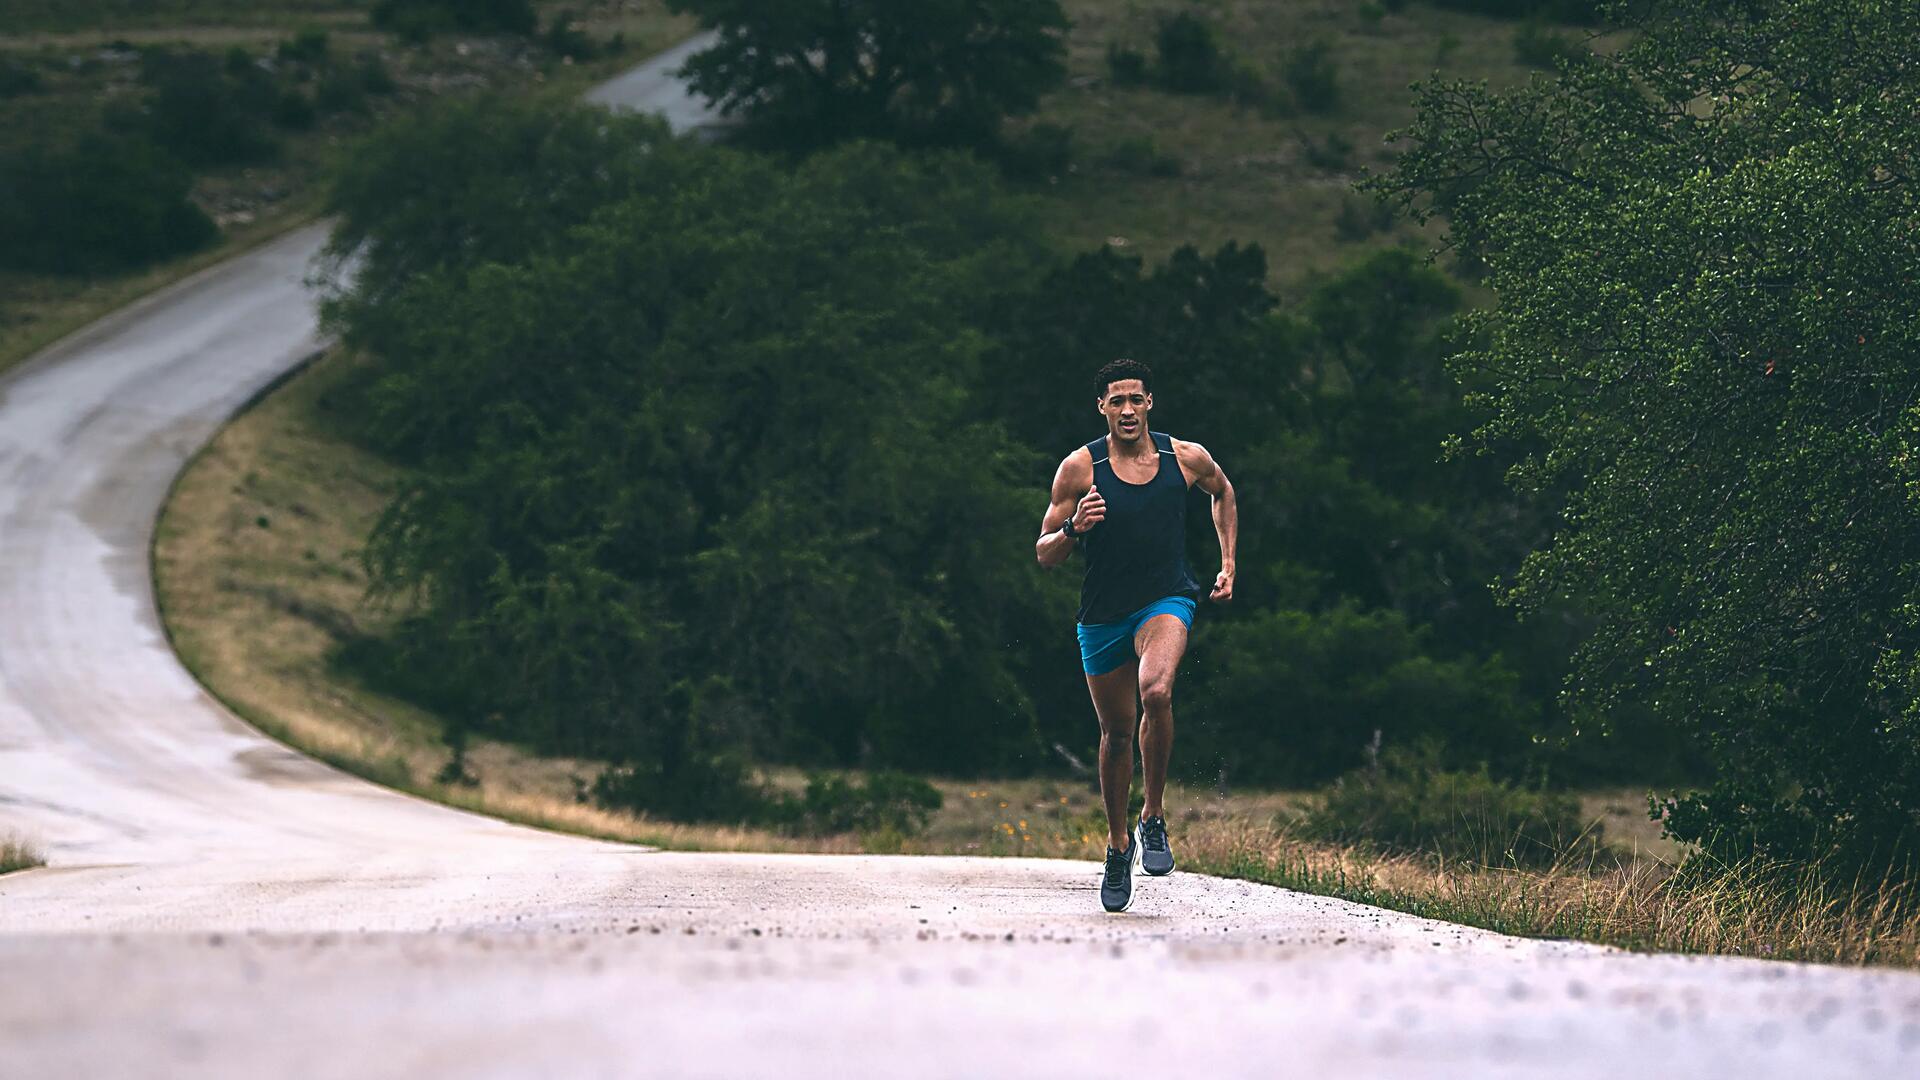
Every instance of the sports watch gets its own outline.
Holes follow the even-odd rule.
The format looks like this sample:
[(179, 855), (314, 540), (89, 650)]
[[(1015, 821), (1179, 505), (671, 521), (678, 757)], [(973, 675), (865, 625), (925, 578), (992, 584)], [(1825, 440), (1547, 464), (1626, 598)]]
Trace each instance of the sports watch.
[(1061, 527), (1061, 531), (1070, 538), (1077, 539), (1080, 534), (1075, 530), (1075, 516), (1069, 516)]

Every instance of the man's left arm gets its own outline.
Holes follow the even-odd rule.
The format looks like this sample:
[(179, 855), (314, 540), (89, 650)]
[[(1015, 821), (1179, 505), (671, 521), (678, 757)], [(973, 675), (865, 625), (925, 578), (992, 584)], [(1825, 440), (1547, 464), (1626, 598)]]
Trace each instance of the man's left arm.
[(1231, 600), (1236, 569), (1237, 528), (1237, 506), (1234, 488), (1224, 473), (1205, 448), (1196, 443), (1184, 442), (1178, 446), (1178, 455), (1194, 477), (1194, 485), (1207, 492), (1212, 498), (1212, 516), (1221, 551), (1221, 568), (1208, 599), (1218, 602)]

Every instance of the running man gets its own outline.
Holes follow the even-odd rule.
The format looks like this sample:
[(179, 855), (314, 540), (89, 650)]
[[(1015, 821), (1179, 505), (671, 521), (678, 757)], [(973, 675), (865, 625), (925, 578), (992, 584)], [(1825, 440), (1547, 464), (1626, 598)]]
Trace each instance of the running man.
[[(1076, 626), (1088, 685), (1100, 725), (1099, 777), (1109, 833), (1100, 897), (1107, 912), (1125, 911), (1131, 903), (1135, 861), (1151, 876), (1167, 875), (1174, 869), (1162, 803), (1173, 732), (1171, 689), (1201, 592), (1185, 553), (1187, 489), (1196, 485), (1212, 496), (1212, 517), (1219, 540), (1222, 566), (1208, 597), (1218, 603), (1232, 599), (1238, 512), (1232, 485), (1204, 447), (1149, 430), (1152, 372), (1142, 363), (1122, 358), (1105, 365), (1096, 377), (1097, 407), (1107, 423), (1107, 434), (1068, 455), (1057, 470), (1036, 551), (1039, 562), (1049, 568), (1064, 563), (1078, 546), (1088, 558)], [(1146, 801), (1137, 828), (1127, 821), (1137, 721)]]

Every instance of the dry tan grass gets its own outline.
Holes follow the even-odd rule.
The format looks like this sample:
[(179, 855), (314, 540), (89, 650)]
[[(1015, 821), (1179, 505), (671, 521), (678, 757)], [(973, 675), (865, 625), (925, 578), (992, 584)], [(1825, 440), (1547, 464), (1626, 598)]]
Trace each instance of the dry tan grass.
[(1301, 841), (1280, 831), (1246, 822), (1228, 822), (1184, 835), (1182, 854), (1188, 866), (1508, 933), (1585, 940), (1644, 950), (1910, 967), (1920, 966), (1920, 896), (1911, 884), (1889, 881), (1837, 886), (1811, 867), (1770, 867), (1755, 863), (1680, 874), (1672, 863), (1651, 857), (1590, 859), (1539, 872), (1483, 867), (1424, 856), (1389, 856)]
[(44, 856), (35, 844), (19, 835), (0, 836), (0, 874), (46, 865)]

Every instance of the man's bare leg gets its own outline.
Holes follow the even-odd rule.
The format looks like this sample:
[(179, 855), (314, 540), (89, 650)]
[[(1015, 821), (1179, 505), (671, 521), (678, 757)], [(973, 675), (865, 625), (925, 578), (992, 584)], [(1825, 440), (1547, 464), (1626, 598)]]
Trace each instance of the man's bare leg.
[(1135, 634), (1135, 649), (1139, 656), (1137, 682), (1142, 709), (1139, 724), (1139, 739), (1143, 768), (1145, 798), (1142, 817), (1165, 817), (1163, 799), (1173, 734), (1171, 702), (1174, 678), (1188, 641), (1188, 627), (1175, 615), (1158, 615), (1146, 621)]
[(1127, 851), (1132, 824), (1128, 819), (1128, 805), (1133, 767), (1135, 722), (1138, 715), (1138, 672), (1134, 663), (1126, 663), (1110, 672), (1086, 677), (1100, 725), (1099, 772), (1102, 795), (1109, 829), (1109, 844), (1117, 851)]

